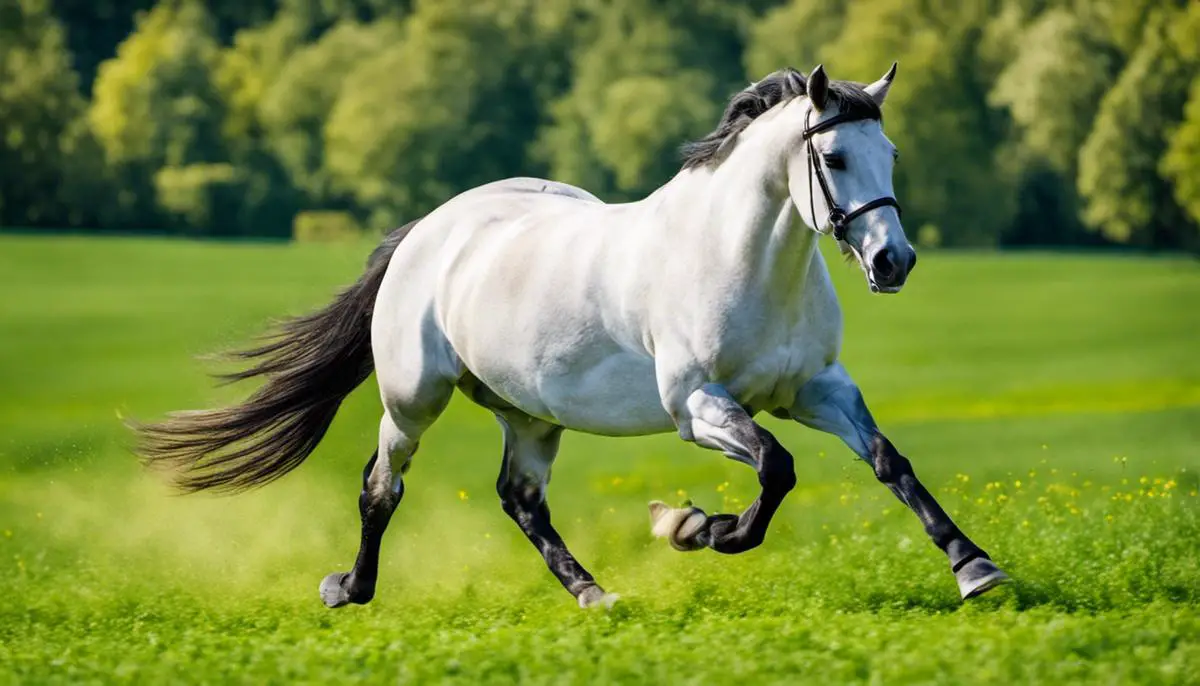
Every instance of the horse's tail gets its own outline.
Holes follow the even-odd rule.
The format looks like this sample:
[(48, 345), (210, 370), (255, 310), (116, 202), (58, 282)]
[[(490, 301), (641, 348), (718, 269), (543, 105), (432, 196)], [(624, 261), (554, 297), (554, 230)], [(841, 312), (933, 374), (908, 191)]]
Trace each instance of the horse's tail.
[(375, 301), (392, 254), (415, 221), (391, 233), (370, 256), (365, 272), (354, 285), (341, 292), (330, 305), (316, 312), (283, 321), (259, 346), (231, 354), (234, 359), (252, 361), (247, 369), (217, 376), (227, 382), (263, 377), (266, 382), (240, 404), (231, 407), (175, 413), (161, 423), (135, 426), (139, 436), (138, 451), (145, 465), (172, 469), (174, 483), (186, 493), (209, 489), (234, 493), (271, 482), (299, 466), (318, 445), (332, 422), (342, 401), (374, 371), (370, 325)]

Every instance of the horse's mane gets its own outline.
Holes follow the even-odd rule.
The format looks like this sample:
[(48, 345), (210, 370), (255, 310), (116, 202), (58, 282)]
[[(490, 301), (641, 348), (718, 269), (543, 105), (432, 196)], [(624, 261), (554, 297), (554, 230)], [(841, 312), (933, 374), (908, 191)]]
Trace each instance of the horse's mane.
[[(746, 129), (752, 121), (779, 103), (806, 95), (807, 77), (794, 69), (786, 68), (775, 72), (734, 95), (730, 100), (716, 129), (704, 137), (696, 141), (685, 143), (681, 150), (685, 169), (708, 164), (713, 161), (724, 144)], [(837, 106), (840, 112), (866, 119), (881, 119), (881, 111), (877, 103), (863, 88), (863, 84), (849, 81), (829, 80), (828, 102)]]

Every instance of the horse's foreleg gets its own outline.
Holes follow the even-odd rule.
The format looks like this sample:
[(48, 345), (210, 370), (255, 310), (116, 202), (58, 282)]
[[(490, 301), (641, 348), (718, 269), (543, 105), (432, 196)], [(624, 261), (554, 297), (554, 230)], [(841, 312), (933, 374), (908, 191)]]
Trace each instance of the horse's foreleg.
[(512, 411), (496, 415), (504, 431), (504, 455), (503, 464), (497, 483), (497, 489), (503, 508), (542, 555), (549, 569), (569, 592), (573, 594), (581, 607), (610, 606), (617, 597), (604, 591), (568, 550), (562, 538), (552, 525), (546, 494), (551, 467), (558, 450), (562, 428)]
[(340, 607), (349, 603), (364, 604), (373, 599), (377, 579), (380, 548), (383, 535), (392, 516), (404, 493), (403, 476), (417, 447), (417, 437), (409, 435), (397, 428), (387, 415), (381, 421), (379, 447), (367, 464), (363, 473), (363, 485), (359, 500), (361, 523), (361, 535), (359, 551), (352, 571), (331, 573), (321, 583), (320, 596), (327, 607)]
[(789, 411), (793, 418), (806, 425), (838, 436), (874, 469), (876, 477), (916, 514), (933, 542), (946, 553), (964, 599), (976, 596), (1007, 580), (1007, 576), (992, 562), (987, 554), (961, 531), (932, 495), (917, 478), (910, 463), (879, 430), (865, 403), (859, 390), (840, 363), (835, 363), (810, 380), (800, 391), (795, 404)]
[(772, 517), (786, 495), (796, 483), (792, 456), (771, 434), (755, 422), (724, 388), (717, 384), (707, 384), (688, 395), (684, 404), (674, 412), (681, 436), (707, 448), (723, 451), (728, 457), (755, 467), (761, 487), (760, 496), (740, 515), (718, 514), (707, 516), (698, 508), (672, 509), (659, 502), (650, 504), (654, 533), (667, 537), (672, 546), (681, 550), (690, 550), (708, 546), (721, 553), (739, 553), (753, 548), (762, 543)]

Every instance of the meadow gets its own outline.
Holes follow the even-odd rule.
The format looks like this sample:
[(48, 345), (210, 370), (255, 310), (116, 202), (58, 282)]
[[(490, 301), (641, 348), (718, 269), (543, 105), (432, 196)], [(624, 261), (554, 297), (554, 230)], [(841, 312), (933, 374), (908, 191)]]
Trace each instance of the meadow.
[(1015, 582), (966, 605), (959, 601), (952, 575), (915, 520), (836, 439), (767, 417), (761, 420), (794, 452), (799, 480), (762, 547), (740, 556), (677, 552), (650, 536), (646, 502), (691, 500), (710, 511), (740, 509), (757, 488), (752, 470), (666, 435), (632, 440), (566, 435), (549, 494), (555, 522), (578, 557), (620, 601), (609, 611), (580, 611), (499, 506), (493, 487), (500, 462), (499, 431), (490, 414), (459, 399), (422, 442), (385, 544), (378, 595), (372, 605), (328, 611), (316, 589), (325, 573), (349, 568), (358, 540), (358, 475), (374, 444), (380, 406), (370, 381), (350, 398), (321, 447), (300, 470), (263, 490), (235, 497), (179, 496), (137, 465), (122, 420), (234, 400), (247, 389), (214, 386), (204, 373), (221, 367), (194, 357), (243, 344), (271, 319), (311, 309), (358, 275), (370, 245), (226, 245), (180, 241), (0, 236), (0, 683), (564, 683), (1200, 683), (1200, 267), (1189, 259), (1074, 254), (925, 252), (904, 294), (872, 297), (855, 268), (833, 267), (847, 318), (844, 357), (883, 428), (962, 527), (1012, 575)]

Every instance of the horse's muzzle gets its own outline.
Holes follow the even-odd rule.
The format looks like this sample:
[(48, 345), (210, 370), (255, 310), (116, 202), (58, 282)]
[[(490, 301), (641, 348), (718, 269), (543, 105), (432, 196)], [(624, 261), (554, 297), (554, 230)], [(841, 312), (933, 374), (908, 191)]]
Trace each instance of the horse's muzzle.
[(915, 267), (917, 260), (916, 252), (910, 244), (901, 245), (884, 245), (874, 252), (867, 261), (867, 270), (868, 280), (872, 291), (879, 293), (895, 293), (899, 291), (906, 281), (909, 274)]

